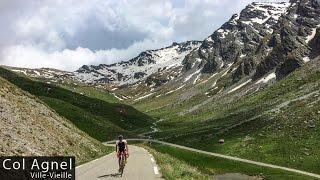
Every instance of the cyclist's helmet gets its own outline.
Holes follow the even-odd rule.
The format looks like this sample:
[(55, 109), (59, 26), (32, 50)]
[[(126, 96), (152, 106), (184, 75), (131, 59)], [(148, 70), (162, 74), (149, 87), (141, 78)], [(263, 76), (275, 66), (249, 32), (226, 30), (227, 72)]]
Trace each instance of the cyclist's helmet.
[(124, 139), (123, 138), (123, 135), (119, 135), (118, 138), (120, 140)]

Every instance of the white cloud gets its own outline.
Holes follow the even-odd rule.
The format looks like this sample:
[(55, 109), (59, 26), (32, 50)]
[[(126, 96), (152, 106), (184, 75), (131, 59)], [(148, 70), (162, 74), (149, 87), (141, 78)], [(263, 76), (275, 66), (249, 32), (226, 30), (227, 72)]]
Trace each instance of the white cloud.
[(6, 65), (13, 66), (25, 67), (30, 68), (37, 68), (48, 67), (72, 71), (76, 70), (80, 66), (84, 64), (94, 64), (99, 62), (103, 62), (108, 64), (117, 62), (122, 60), (126, 60), (136, 55), (136, 52), (140, 51), (141, 49), (156, 48), (155, 46), (156, 42), (151, 40), (147, 40), (136, 43), (126, 49), (111, 49), (107, 50), (91, 51), (90, 49), (86, 48), (79, 47), (73, 50), (67, 49), (60, 51), (47, 52), (36, 47), (28, 45), (20, 45), (12, 46), (4, 48), (3, 52), (6, 52), (1, 55), (3, 59), (2, 63)]
[(22, 0), (2, 0), (0, 4), (0, 25), (3, 29), (0, 35), (0, 64), (25, 67), (52, 67), (67, 70), (75, 70), (83, 64), (111, 63), (132, 58), (143, 50), (163, 47), (170, 44), (174, 41), (201, 40), (208, 36), (234, 13), (240, 10), (252, 0), (245, 0), (238, 1), (230, 0), (183, 0), (163, 0), (159, 1), (141, 0), (48, 0), (38, 1), (34, 0), (26, 2)]

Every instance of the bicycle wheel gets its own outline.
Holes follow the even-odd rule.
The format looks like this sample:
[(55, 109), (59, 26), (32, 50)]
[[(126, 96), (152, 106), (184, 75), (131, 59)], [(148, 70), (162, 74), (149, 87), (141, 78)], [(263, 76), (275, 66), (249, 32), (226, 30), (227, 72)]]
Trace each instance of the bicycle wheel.
[(121, 177), (122, 177), (124, 169), (125, 163), (125, 158), (122, 152), (121, 156), (120, 165), (120, 173)]

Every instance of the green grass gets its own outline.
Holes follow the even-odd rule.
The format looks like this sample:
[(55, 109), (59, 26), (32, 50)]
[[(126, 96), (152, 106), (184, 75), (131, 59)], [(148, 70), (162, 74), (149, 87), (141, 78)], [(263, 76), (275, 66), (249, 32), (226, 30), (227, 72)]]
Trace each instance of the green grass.
[[(89, 88), (85, 90), (80, 87), (75, 87), (72, 92), (65, 89), (27, 79), (20, 79), (14, 73), (1, 69), (0, 74), (5, 77), (11, 73), (6, 79), (22, 88), (36, 95), (59, 113), (69, 119), (81, 129), (97, 139), (111, 139), (119, 132), (129, 136), (134, 136), (142, 132), (146, 132), (153, 121), (152, 117), (157, 120), (164, 119), (157, 125), (162, 131), (152, 134), (153, 137), (203, 150), (225, 154), (268, 163), (307, 171), (320, 174), (320, 130), (320, 104), (319, 93), (302, 99), (296, 98), (318, 91), (320, 87), (320, 77), (319, 64), (315, 65), (309, 63), (282, 80), (260, 91), (243, 96), (236, 92), (224, 95), (216, 94), (220, 89), (227, 88), (224, 84), (228, 75), (218, 81), (218, 76), (211, 79), (206, 83), (199, 85), (188, 85), (184, 88), (173, 93), (156, 98), (156, 94), (140, 101), (125, 101), (141, 111), (145, 112), (148, 116), (127, 105), (116, 104), (107, 93), (106, 98), (103, 93)], [(240, 166), (240, 170), (231, 168), (235, 172), (239, 171), (251, 175), (260, 172), (259, 168), (245, 171)], [(231, 165), (217, 164), (223, 168), (213, 167), (215, 173), (224, 172), (223, 169), (230, 169)], [(217, 81), (218, 89), (210, 92), (211, 99), (203, 93), (208, 91), (213, 83)], [(280, 179), (291, 179), (287, 176), (279, 175), (271, 175)], [(177, 160), (188, 162), (197, 160), (184, 158)], [(225, 143), (221, 145), (217, 143), (219, 139), (224, 139)], [(161, 94), (166, 92), (166, 84), (162, 87)], [(184, 94), (196, 93), (192, 96), (185, 98)], [(180, 157), (178, 153), (168, 155)], [(121, 90), (121, 94), (126, 94), (125, 90)], [(286, 106), (279, 106), (288, 101)], [(86, 96), (79, 95), (80, 91)], [(199, 167), (196, 163), (193, 167)]]
[(314, 178), (298, 174), (280, 170), (262, 167), (245, 163), (219, 158), (176, 148), (163, 145), (154, 144), (150, 146), (149, 152), (155, 156), (157, 163), (160, 167), (160, 171), (166, 179), (185, 179), (189, 177), (189, 179), (212, 179), (213, 176), (219, 174), (234, 173), (238, 173), (253, 176), (258, 176), (264, 179), (277, 180), (287, 179), (294, 180), (299, 180), (316, 179)]
[[(157, 125), (162, 131), (151, 135), (156, 138), (208, 151), (242, 157), (248, 159), (299, 169), (315, 173), (320, 174), (320, 150), (320, 133), (319, 129), (320, 125), (320, 99), (319, 95), (320, 83), (320, 65), (311, 63), (294, 72), (282, 80), (260, 91), (244, 96), (237, 96), (237, 92), (225, 95), (218, 95), (201, 106), (192, 111), (188, 111), (196, 105), (200, 104), (208, 100), (208, 97), (200, 93), (186, 100), (181, 100), (181, 94), (191, 90), (196, 92), (195, 87), (160, 98), (152, 98), (134, 104), (135, 107), (158, 119), (165, 119)], [(217, 144), (219, 139), (225, 139), (225, 144), (221, 145)], [(301, 99), (298, 98), (311, 93), (316, 93)], [(284, 102), (288, 102), (286, 106), (280, 106)], [(277, 106), (281, 107), (277, 111)]]
[(210, 179), (209, 175), (200, 171), (195, 167), (182, 160), (179, 159), (166, 153), (163, 153), (154, 149), (154, 147), (151, 147), (144, 145), (141, 146), (149, 151), (148, 152), (152, 154), (156, 160), (158, 166), (159, 166), (161, 173), (162, 177), (169, 180), (184, 179)]
[(54, 85), (32, 80), (28, 78), (20, 76), (10, 71), (0, 67), (0, 76), (22, 89), (36, 96), (62, 116), (66, 117), (80, 129), (87, 133), (94, 138), (100, 141), (104, 141), (114, 139), (119, 133), (123, 134), (127, 137), (136, 137), (137, 134), (149, 131), (149, 128), (154, 119), (145, 114), (140, 112), (131, 106), (117, 103), (111, 103), (103, 100), (82, 95)]
[(111, 103), (115, 103), (119, 102), (116, 97), (108, 92), (108, 91), (101, 88), (97, 88), (85, 85), (79, 84), (70, 83), (68, 84), (60, 84), (60, 86), (64, 88), (77, 93), (82, 94), (89, 97), (102, 100)]

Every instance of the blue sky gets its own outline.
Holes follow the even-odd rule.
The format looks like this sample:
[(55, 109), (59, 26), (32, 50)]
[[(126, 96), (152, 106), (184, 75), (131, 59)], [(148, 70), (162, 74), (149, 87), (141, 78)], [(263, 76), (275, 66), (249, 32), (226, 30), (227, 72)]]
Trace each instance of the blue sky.
[[(0, 5), (0, 64), (13, 66), (34, 68), (49, 67), (72, 71), (84, 64), (112, 63), (132, 58), (144, 50), (164, 47), (169, 45), (173, 42), (180, 42), (188, 40), (202, 40), (208, 36), (234, 14), (238, 12), (253, 1), (249, 0), (134, 0), (34, 0), (27, 1), (21, 0), (1, 0)], [(268, 0), (273, 2), (278, 0)]]

